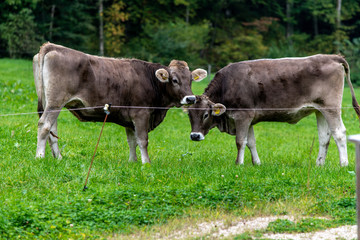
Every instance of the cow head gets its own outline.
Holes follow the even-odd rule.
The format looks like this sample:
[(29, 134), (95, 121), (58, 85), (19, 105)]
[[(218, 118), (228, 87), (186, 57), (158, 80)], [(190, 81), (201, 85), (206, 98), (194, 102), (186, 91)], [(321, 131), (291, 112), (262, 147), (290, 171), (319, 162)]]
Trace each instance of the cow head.
[(191, 125), (192, 131), (190, 135), (191, 140), (196, 141), (204, 140), (205, 136), (209, 131), (211, 129), (216, 126), (217, 122), (217, 118), (223, 114), (226, 110), (226, 107), (220, 103), (214, 103), (209, 100), (206, 96), (197, 96), (196, 103), (192, 105), (187, 109)]
[(169, 65), (168, 69), (162, 68), (158, 69), (155, 73), (158, 80), (162, 82), (167, 84), (167, 91), (169, 95), (180, 101), (175, 105), (180, 106), (180, 104), (192, 104), (196, 102), (196, 98), (193, 94), (191, 89), (191, 85), (192, 81), (198, 82), (206, 78), (207, 74), (205, 70), (201, 69), (197, 69), (191, 72), (190, 71), (188, 66), (186, 62), (177, 60), (172, 60)]

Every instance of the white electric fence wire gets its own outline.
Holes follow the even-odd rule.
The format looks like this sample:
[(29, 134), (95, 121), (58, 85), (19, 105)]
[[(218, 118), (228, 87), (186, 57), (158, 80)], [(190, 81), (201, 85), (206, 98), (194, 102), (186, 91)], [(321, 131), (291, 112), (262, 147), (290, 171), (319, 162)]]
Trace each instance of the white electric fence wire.
[[(226, 108), (227, 111), (286, 111), (297, 110), (302, 109), (299, 107), (297, 108)], [(183, 108), (160, 107), (138, 106), (111, 106), (111, 109), (117, 108), (128, 109), (149, 109), (170, 110), (174, 109), (175, 110), (183, 110)], [(54, 112), (73, 111), (86, 110), (103, 108), (103, 106), (95, 106), (95, 107), (73, 108), (69, 109), (53, 110), (49, 110), (46, 112)], [(0, 117), (16, 116), (23, 115), (39, 114), (45, 112), (43, 111), (41, 112), (32, 112), (18, 113), (0, 114)], [(352, 109), (355, 108), (351, 106), (347, 106), (339, 108), (319, 108), (310, 106), (306, 106), (302, 108), (321, 110), (345, 109)], [(189, 110), (205, 110), (209, 108), (200, 108), (184, 107), (184, 109)]]

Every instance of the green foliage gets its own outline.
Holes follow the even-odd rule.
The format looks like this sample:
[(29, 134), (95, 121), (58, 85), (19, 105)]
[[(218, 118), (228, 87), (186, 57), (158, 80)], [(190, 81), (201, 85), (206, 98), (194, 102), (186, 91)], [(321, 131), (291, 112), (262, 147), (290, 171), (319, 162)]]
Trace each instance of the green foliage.
[(286, 220), (280, 219), (278, 219), (274, 221), (269, 223), (268, 228), (267, 226), (267, 231), (274, 232), (274, 233), (283, 232), (290, 232), (294, 231), (295, 227), (295, 223), (292, 221), (285, 219)]
[(322, 19), (326, 22), (328, 22), (332, 24), (335, 24), (335, 16), (334, 11), (336, 7), (335, 2), (331, 0), (317, 0), (319, 1), (306, 0), (304, 6), (305, 4), (305, 8), (309, 9), (309, 10), (312, 14), (312, 15)]
[(144, 26), (144, 33), (148, 40), (141, 40), (137, 39), (128, 45), (130, 46), (126, 54), (142, 58), (147, 58), (151, 61), (156, 62), (160, 62), (165, 64), (173, 59), (186, 60), (191, 66), (204, 64), (204, 60), (200, 58), (202, 50), (206, 47), (207, 38), (209, 31), (209, 23), (207, 22), (197, 25), (191, 25), (179, 19), (174, 22), (166, 23), (158, 25), (154, 25), (149, 23)]
[(314, 212), (321, 213), (319, 212), (325, 213), (333, 217), (332, 219), (328, 218), (319, 219), (313, 218), (305, 218), (297, 222), (295, 222), (285, 219), (278, 219), (272, 222), (270, 222), (265, 232), (281, 233), (288, 232), (309, 232), (323, 230), (331, 227), (335, 227), (346, 224), (352, 225), (356, 224), (356, 199), (352, 197), (346, 197), (336, 200), (322, 199), (318, 199), (316, 203), (312, 206), (312, 210), (309, 212), (316, 213)]
[(286, 56), (293, 57), (297, 56), (301, 56), (301, 55), (298, 51), (298, 49), (295, 49), (293, 45), (288, 45), (286, 40), (285, 42), (276, 44), (277, 43), (272, 43), (274, 44), (270, 46), (268, 51), (266, 57), (271, 58), (278, 58)]
[(258, 33), (256, 31), (248, 30), (242, 28), (238, 31), (237, 31), (234, 37), (230, 39), (226, 39), (226, 40), (214, 48), (214, 58), (213, 62), (216, 62), (222, 66), (228, 65), (228, 63), (259, 58), (261, 58), (267, 52), (267, 47), (263, 45), (262, 40), (262, 36)]
[(337, 225), (334, 221), (326, 219), (325, 219), (304, 218), (298, 222), (294, 222), (286, 219), (278, 219), (272, 222), (270, 222), (266, 230), (266, 232), (280, 233), (289, 232), (309, 232), (327, 229), (328, 228), (333, 227)]
[(248, 233), (244, 233), (240, 235), (239, 235), (234, 238), (234, 240), (251, 240), (254, 238)]
[[(73, 48), (91, 53), (99, 53), (97, 51), (90, 49), (94, 41), (98, 37), (97, 30), (97, 12), (96, 3), (99, 1), (91, 0), (62, 0), (58, 1), (55, 1), (55, 13), (53, 25), (53, 32), (51, 40), (48, 29), (51, 19), (44, 23), (46, 27), (46, 34), (44, 34), (44, 39)], [(51, 10), (50, 5), (45, 11), (50, 15)]]
[[(327, 54), (333, 54), (336, 50), (335, 40), (336, 40), (334, 35), (318, 35), (312, 39), (310, 35), (302, 33), (304, 34), (293, 34), (291, 37), (291, 44), (289, 44), (289, 40), (284, 39), (280, 39), (275, 42), (273, 42), (266, 55), (271, 58), (277, 58), (286, 56), (291, 57), (295, 57), (311, 55), (320, 53)], [(304, 42), (307, 42), (307, 45), (304, 46)]]
[(34, 21), (34, 17), (30, 9), (24, 8), (18, 14), (14, 14), (10, 13), (8, 17), (6, 22), (0, 24), (0, 37), (7, 42), (7, 47), (11, 58), (17, 58), (22, 57), (31, 56), (35, 54), (39, 44), (39, 42), (34, 31), (36, 25)]
[[(359, 38), (360, 23), (356, 18), (360, 10), (360, 2), (355, 0), (343, 1), (341, 12), (341, 27), (336, 26), (336, 2), (329, 0), (310, 1), (292, 0), (288, 10), (286, 1), (252, 0), (231, 0), (225, 1), (207, 0), (165, 0), (149, 1), (131, 0), (127, 1), (113, 0), (103, 0), (105, 54), (114, 57), (133, 57), (165, 64), (174, 59), (183, 59), (195, 67), (213, 64), (212, 70), (218, 70), (230, 62), (267, 57), (275, 58), (279, 57), (302, 56), (320, 53), (332, 54), (352, 50), (353, 46), (346, 42)], [(44, 41), (49, 41), (92, 54), (99, 54), (99, 0), (27, 0), (23, 1), (8, 0), (0, 3), (0, 11), (6, 14), (0, 15), (1, 30), (0, 37), (0, 56), (23, 57), (30, 58)], [(350, 61), (354, 79), (358, 82), (359, 66)]]
[(129, 19), (129, 14), (122, 11), (124, 10), (125, 4), (123, 1), (116, 1), (106, 10), (104, 19), (105, 23), (104, 27), (106, 40), (106, 52), (108, 56), (119, 56), (122, 51), (123, 46), (125, 39), (125, 27), (124, 22)]
[(354, 38), (352, 41), (348, 40), (344, 40), (344, 42), (342, 43), (338, 43), (340, 52), (345, 56), (351, 67), (351, 79), (359, 85), (360, 83), (360, 38)]
[(309, 41), (309, 43), (307, 47), (307, 52), (311, 53), (312, 54), (322, 53), (325, 54), (331, 54), (336, 53), (336, 45), (334, 44), (336, 41), (336, 39), (334, 35), (318, 35), (313, 38), (313, 39)]

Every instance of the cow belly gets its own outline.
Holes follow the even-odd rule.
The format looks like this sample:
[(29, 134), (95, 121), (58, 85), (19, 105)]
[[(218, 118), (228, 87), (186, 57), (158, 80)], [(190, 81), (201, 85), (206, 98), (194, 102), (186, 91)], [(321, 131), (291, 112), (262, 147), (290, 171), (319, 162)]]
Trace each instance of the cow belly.
[[(81, 121), (85, 122), (88, 121), (96, 122), (100, 122), (104, 121), (105, 114), (103, 109), (100, 107), (95, 106), (91, 106), (85, 101), (79, 98), (72, 98), (67, 104), (66, 102), (65, 108), (69, 109), (69, 111)], [(75, 109), (79, 109), (80, 110), (75, 110)], [(96, 107), (98, 108), (93, 108)]]
[[(257, 112), (255, 117), (250, 125), (254, 125), (260, 122), (286, 122), (291, 124), (295, 124), (303, 118), (317, 111), (315, 108), (311, 107), (303, 107), (293, 111), (275, 111), (271, 110), (267, 111), (262, 110), (261, 113)], [(231, 135), (236, 135), (236, 128), (234, 118), (229, 116), (221, 120), (220, 125), (219, 124), (218, 129), (222, 132), (226, 132)]]
[(303, 118), (315, 112), (316, 110), (315, 108), (311, 107), (302, 107), (297, 110), (289, 111), (274, 111), (270, 110), (268, 111), (264, 111), (260, 114), (254, 119), (253, 124), (264, 121), (273, 122), (286, 122), (291, 124), (295, 124)]

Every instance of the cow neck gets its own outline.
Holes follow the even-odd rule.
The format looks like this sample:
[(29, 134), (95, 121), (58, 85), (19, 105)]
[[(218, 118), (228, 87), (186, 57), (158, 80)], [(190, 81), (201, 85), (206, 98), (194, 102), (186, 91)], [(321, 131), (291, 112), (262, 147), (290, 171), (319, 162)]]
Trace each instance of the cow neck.
[[(207, 97), (211, 102), (216, 103), (220, 103), (224, 104), (223, 97), (223, 92), (222, 87), (224, 82), (224, 78), (220, 71), (218, 72), (205, 90), (203, 94), (203, 96)], [(214, 118), (215, 122), (214, 127), (216, 126), (220, 131), (225, 132), (232, 134), (232, 129), (230, 129), (229, 119), (226, 113)]]
[(171, 107), (175, 106), (176, 102), (180, 102), (180, 100), (176, 99), (175, 99), (170, 95), (169, 94), (167, 89), (168, 85), (167, 83), (162, 83), (158, 81), (161, 86), (161, 93), (160, 91), (161, 98), (161, 102), (162, 106), (167, 107)]
[(215, 76), (214, 79), (210, 82), (208, 86), (205, 90), (203, 94), (204, 95), (208, 97), (212, 102), (217, 103), (222, 103), (223, 99), (222, 98), (222, 90), (223, 78), (222, 74), (218, 72)]
[(175, 105), (174, 100), (171, 99), (171, 96), (168, 95), (167, 87), (167, 83), (163, 83), (158, 80), (155, 75), (156, 70), (161, 69), (159, 68), (164, 68), (168, 71), (168, 67), (153, 63), (151, 72), (150, 76), (152, 76), (150, 80), (153, 88), (156, 95), (156, 102), (154, 102), (154, 106), (163, 107), (171, 107)]

